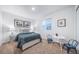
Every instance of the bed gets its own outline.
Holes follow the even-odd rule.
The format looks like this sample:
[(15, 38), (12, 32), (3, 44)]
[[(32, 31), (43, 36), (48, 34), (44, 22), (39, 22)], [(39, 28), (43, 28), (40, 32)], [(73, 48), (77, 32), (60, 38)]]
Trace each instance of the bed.
[(26, 33), (20, 33), (16, 36), (15, 41), (17, 41), (18, 42), (17, 47), (18, 48), (22, 49), (23, 50), (37, 43), (42, 41), (42, 39), (40, 35), (40, 34), (33, 32), (30, 32)]

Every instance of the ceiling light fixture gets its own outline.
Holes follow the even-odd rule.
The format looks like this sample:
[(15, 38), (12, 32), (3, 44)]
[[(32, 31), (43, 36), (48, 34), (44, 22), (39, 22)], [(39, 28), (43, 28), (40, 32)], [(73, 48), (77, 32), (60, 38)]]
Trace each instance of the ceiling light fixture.
[(32, 11), (35, 11), (36, 10), (35, 7), (32, 7)]

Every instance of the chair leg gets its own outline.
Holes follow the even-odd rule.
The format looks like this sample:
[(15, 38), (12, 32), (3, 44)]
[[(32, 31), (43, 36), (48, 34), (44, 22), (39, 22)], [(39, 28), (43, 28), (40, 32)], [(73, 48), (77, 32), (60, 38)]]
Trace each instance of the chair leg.
[(77, 49), (75, 47), (75, 52), (77, 55)]
[(70, 48), (67, 48), (67, 52), (69, 55)]

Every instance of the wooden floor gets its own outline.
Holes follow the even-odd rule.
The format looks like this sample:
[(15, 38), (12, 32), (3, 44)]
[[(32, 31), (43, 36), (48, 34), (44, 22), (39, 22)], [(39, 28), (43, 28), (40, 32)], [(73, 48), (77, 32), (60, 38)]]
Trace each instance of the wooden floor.
[(0, 53), (3, 54), (21, 54), (19, 53), (26, 54), (62, 54), (67, 53), (63, 50), (61, 50), (61, 47), (56, 43), (54, 43), (48, 44), (46, 40), (42, 42), (35, 45), (30, 48), (27, 49), (23, 51), (19, 50), (21, 49), (16, 48), (17, 44), (16, 42), (10, 42), (3, 44), (0, 48)]
[(67, 53), (63, 50), (61, 50), (61, 46), (60, 48), (59, 44), (55, 43), (48, 44), (47, 41), (43, 41), (45, 42), (42, 42), (30, 48), (25, 50), (23, 53), (26, 54), (26, 53), (31, 54), (62, 54)]
[(14, 54), (21, 53), (21, 50), (17, 48), (16, 49), (17, 43), (13, 41), (10, 42), (5, 43), (1, 46), (0, 47), (0, 54)]

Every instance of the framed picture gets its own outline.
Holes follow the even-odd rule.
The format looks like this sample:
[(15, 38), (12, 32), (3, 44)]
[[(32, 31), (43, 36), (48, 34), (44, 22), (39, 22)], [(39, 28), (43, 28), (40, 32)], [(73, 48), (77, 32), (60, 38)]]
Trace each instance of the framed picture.
[(57, 20), (57, 26), (60, 27), (66, 27), (66, 19), (61, 19)]
[(23, 21), (16, 19), (14, 19), (14, 26), (17, 27), (22, 27), (23, 25)]
[(30, 28), (31, 24), (31, 22), (29, 21), (24, 21), (16, 19), (14, 19), (14, 26), (17, 27), (29, 28)]
[(25, 27), (30, 28), (31, 24), (31, 22), (27, 21), (23, 21), (23, 27)]

